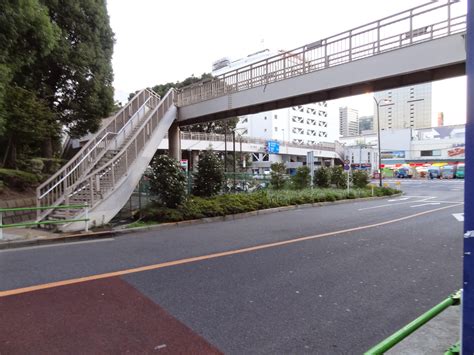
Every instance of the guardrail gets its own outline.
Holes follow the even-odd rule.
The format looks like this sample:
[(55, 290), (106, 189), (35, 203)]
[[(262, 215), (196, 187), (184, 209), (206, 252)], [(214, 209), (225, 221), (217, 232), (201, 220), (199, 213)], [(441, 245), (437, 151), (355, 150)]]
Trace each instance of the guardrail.
[(400, 342), (416, 330), (436, 316), (450, 306), (455, 305), (459, 305), (461, 301), (461, 291), (457, 291), (457, 292), (451, 295), (440, 303), (411, 322), (363, 354), (366, 355), (377, 355), (382, 354), (390, 349)]
[(393, 15), (314, 42), (243, 67), (235, 69), (206, 81), (202, 81), (180, 89), (177, 95), (177, 107), (184, 106), (245, 90), (332, 67), (431, 40), (466, 31), (466, 1), (448, 0), (443, 2), (433, 1)]
[[(68, 205), (54, 206), (32, 207), (8, 208), (0, 208), (0, 240), (4, 239), (3, 238), (3, 229), (8, 228), (23, 227), (44, 225), (53, 224), (60, 224), (76, 222), (86, 222), (85, 230), (87, 233), (89, 224), (88, 223), (89, 220), (88, 215), (89, 210), (89, 206), (87, 203), (83, 205)], [(75, 219), (52, 220), (44, 221), (27, 222), (8, 224), (3, 224), (3, 212), (28, 211), (52, 210), (56, 209), (85, 209), (85, 218)]]

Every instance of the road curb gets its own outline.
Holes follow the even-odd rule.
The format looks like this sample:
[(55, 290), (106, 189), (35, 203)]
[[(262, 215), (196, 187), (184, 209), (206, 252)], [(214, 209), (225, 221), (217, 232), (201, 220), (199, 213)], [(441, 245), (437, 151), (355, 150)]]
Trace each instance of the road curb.
[(134, 232), (141, 232), (170, 229), (202, 224), (243, 219), (243, 218), (301, 209), (351, 203), (370, 200), (378, 200), (400, 196), (404, 193), (401, 192), (390, 196), (370, 197), (340, 200), (331, 202), (323, 202), (293, 205), (266, 209), (223, 216), (212, 217), (176, 222), (164, 223), (140, 227), (116, 229), (107, 231), (103, 231), (83, 233), (68, 235), (60, 235), (57, 237), (15, 241), (0, 242), (0, 250), (44, 245), (65, 243), (70, 242), (87, 240), (111, 238), (118, 235), (128, 234)]

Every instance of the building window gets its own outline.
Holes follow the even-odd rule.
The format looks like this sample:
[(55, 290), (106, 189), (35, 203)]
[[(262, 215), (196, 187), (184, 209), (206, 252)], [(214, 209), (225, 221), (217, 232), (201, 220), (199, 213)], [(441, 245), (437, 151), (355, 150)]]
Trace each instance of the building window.
[(278, 132), (278, 127), (274, 127), (274, 131), (277, 132)]
[(264, 132), (267, 132), (267, 129), (265, 127)]
[(274, 118), (275, 119), (279, 118), (278, 117), (275, 113)]
[(267, 120), (267, 116), (264, 116), (264, 120)]

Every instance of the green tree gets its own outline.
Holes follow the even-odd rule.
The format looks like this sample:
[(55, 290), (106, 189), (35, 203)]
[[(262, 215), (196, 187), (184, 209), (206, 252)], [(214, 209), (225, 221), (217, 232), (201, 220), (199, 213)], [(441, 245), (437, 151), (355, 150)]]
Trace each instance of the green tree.
[(367, 172), (362, 170), (354, 170), (352, 176), (352, 181), (354, 185), (355, 186), (359, 188), (366, 188), (370, 181), (369, 176)]
[(40, 149), (42, 141), (53, 134), (59, 137), (59, 129), (54, 123), (53, 113), (48, 109), (46, 102), (38, 99), (35, 94), (29, 91), (15, 86), (10, 88), (7, 92), (5, 105), (6, 109), (6, 133), (5, 137), (6, 143), (3, 153), (3, 158), (2, 165), (11, 168), (18, 168), (18, 160), (26, 160), (31, 157), (40, 155)]
[(315, 171), (313, 180), (314, 184), (315, 185), (321, 188), (326, 188), (330, 187), (331, 181), (331, 171), (330, 169), (325, 167), (321, 167)]
[(150, 179), (150, 191), (154, 194), (159, 197), (160, 202), (165, 206), (169, 208), (174, 208), (183, 203), (186, 197), (186, 177), (179, 165), (177, 161), (167, 155), (159, 155), (154, 157), (150, 165), (152, 171), (147, 175)]
[(213, 151), (209, 149), (201, 153), (199, 157), (198, 170), (194, 177), (194, 181), (193, 194), (197, 196), (208, 197), (215, 195), (220, 192), (223, 186), (225, 179), (222, 162), (219, 158)]
[(340, 166), (336, 166), (331, 168), (331, 184), (335, 185), (338, 188), (347, 188), (347, 174), (342, 170), (344, 169)]
[[(51, 19), (60, 29), (59, 43), (45, 59), (36, 66), (35, 79), (34, 85), (37, 89), (41, 97), (48, 101), (50, 109), (56, 114), (56, 118), (67, 130), (72, 137), (81, 136), (90, 132), (95, 132), (99, 128), (101, 119), (107, 117), (114, 107), (112, 82), (113, 76), (111, 63), (114, 41), (114, 35), (110, 27), (105, 0), (83, 0), (79, 1), (71, 0), (42, 0), (43, 4), (48, 8)], [(50, 156), (51, 140), (45, 144), (45, 154)]]
[(284, 187), (286, 180), (285, 174), (286, 172), (286, 168), (284, 163), (272, 163), (270, 167), (271, 167), (271, 173), (270, 171), (271, 179), (271, 186), (275, 189), (281, 189)]
[(41, 4), (39, 0), (5, 0), (0, 3), (0, 124), (0, 138), (4, 133), (7, 110), (5, 106), (5, 97), (10, 89), (15, 90), (16, 86), (32, 83), (32, 65), (44, 60), (57, 44), (59, 37), (59, 29), (55, 23), (51, 21), (46, 7)]
[(309, 167), (305, 166), (301, 166), (299, 167), (298, 167), (295, 175), (291, 176), (291, 180), (293, 188), (297, 189), (301, 189), (308, 188), (310, 184), (311, 179), (310, 175), (310, 171)]

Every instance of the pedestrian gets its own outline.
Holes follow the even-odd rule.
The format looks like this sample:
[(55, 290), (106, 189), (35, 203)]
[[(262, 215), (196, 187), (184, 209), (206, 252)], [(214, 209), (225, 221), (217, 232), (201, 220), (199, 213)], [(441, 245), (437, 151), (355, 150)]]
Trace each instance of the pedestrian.
[(429, 178), (432, 180), (434, 177), (432, 171), (429, 171)]

